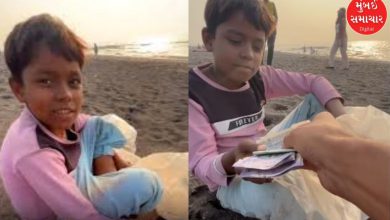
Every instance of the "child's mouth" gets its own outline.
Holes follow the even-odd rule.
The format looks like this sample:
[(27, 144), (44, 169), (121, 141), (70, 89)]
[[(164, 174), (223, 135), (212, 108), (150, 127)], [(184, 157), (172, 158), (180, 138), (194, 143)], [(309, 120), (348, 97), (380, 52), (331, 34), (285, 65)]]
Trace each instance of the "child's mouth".
[(60, 116), (68, 116), (74, 113), (75, 112), (71, 109), (65, 108), (63, 109), (58, 109), (53, 111), (55, 115)]
[(253, 69), (250, 67), (241, 65), (237, 65), (238, 68), (246, 72), (253, 72)]
[(242, 65), (236, 65), (237, 67), (245, 69), (252, 71), (252, 68), (248, 66)]

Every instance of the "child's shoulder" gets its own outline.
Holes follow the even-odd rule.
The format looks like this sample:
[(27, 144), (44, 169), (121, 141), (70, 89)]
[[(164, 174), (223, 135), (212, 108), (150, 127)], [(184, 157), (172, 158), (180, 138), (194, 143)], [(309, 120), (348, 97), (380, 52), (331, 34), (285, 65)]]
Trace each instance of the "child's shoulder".
[[(1, 155), (2, 159), (6, 160), (15, 161), (19, 158), (37, 149), (39, 149), (36, 137), (36, 131), (37, 123), (32, 116), (30, 112), (25, 108), (20, 114), (18, 118), (14, 121), (8, 129), (3, 141), (1, 149), (2, 150)], [(32, 147), (25, 147), (30, 146)]]
[(197, 66), (196, 66), (189, 70), (189, 80), (188, 78), (190, 94), (194, 89), (207, 90), (207, 88), (214, 90), (226, 90), (222, 86), (215, 82), (210, 79), (203, 71), (211, 65), (211, 63), (206, 63), (208, 64), (204, 64)]
[[(30, 112), (27, 108), (24, 108), (15, 121), (13, 121), (7, 132), (6, 137), (11, 136), (11, 137), (16, 136), (23, 137), (20, 135), (24, 135), (27, 131), (27, 133), (31, 133), (31, 131), (35, 130), (36, 126), (37, 126), (37, 122)], [(17, 138), (20, 139), (24, 139), (22, 138)]]
[(189, 70), (189, 74), (188, 78), (190, 90), (196, 85), (200, 83), (208, 83), (208, 79), (207, 78), (202, 71), (202, 69), (206, 66), (204, 65), (200, 65), (198, 66), (193, 67)]
[(205, 63), (198, 65), (191, 68), (190, 67), (189, 74), (204, 75), (204, 70), (208, 68), (208, 67), (212, 65), (212, 63)]
[[(11, 125), (8, 129), (3, 141), (2, 148), (2, 154), (17, 154), (20, 156), (27, 154), (40, 149), (40, 147), (37, 138), (37, 127), (41, 125), (39, 123), (37, 120), (27, 108), (24, 108), (18, 117)], [(76, 131), (80, 131), (83, 127), (90, 116), (86, 114), (80, 113), (75, 122), (75, 127)]]

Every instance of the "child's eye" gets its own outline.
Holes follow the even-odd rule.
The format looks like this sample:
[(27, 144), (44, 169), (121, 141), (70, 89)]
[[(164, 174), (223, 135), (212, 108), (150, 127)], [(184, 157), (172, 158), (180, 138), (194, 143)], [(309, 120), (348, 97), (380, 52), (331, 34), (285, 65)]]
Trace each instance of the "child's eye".
[(40, 79), (39, 78), (38, 83), (45, 86), (50, 86), (52, 83), (52, 81), (48, 79)]
[(240, 40), (230, 39), (229, 38), (229, 42), (233, 45), (240, 45), (241, 43), (241, 41)]
[(257, 46), (254, 46), (253, 49), (255, 52), (261, 52), (262, 48)]
[(80, 86), (81, 82), (81, 80), (79, 79), (73, 79), (68, 83), (74, 88), (78, 88)]
[(261, 52), (263, 48), (264, 47), (260, 44), (256, 45), (258, 44), (254, 45), (253, 46), (253, 50), (256, 52)]

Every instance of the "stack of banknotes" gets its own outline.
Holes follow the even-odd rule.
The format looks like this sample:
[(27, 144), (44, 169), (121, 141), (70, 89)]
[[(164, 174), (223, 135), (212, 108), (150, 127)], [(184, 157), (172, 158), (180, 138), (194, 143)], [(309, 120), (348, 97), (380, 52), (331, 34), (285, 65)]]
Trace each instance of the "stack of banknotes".
[(299, 153), (292, 149), (288, 149), (284, 148), (283, 143), (284, 138), (290, 131), (294, 129), (299, 126), (309, 122), (305, 121), (294, 125), (288, 129), (275, 133), (270, 133), (265, 136), (258, 141), (257, 144), (266, 146), (266, 150), (262, 151), (257, 151), (253, 152), (253, 156), (248, 157), (241, 159), (234, 164), (233, 167), (240, 171), (240, 176), (244, 178), (271, 178), (279, 176), (284, 174), (290, 171), (301, 167), (304, 165), (303, 160)]

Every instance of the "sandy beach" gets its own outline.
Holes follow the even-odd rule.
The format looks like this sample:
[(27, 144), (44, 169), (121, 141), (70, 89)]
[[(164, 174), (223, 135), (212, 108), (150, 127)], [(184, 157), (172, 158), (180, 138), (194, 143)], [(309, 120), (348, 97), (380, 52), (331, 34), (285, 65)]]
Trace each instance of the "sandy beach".
[[(295, 54), (275, 52), (273, 67), (290, 71), (311, 73), (323, 75), (335, 86), (344, 98), (346, 106), (363, 106), (372, 105), (390, 114), (390, 89), (389, 85), (390, 79), (390, 62), (354, 59), (350, 59), (350, 66), (349, 70), (341, 70), (341, 60), (337, 58), (336, 69), (326, 69), (327, 57)], [(190, 219), (215, 219), (219, 218), (228, 219), (250, 219), (230, 211), (223, 209), (213, 194), (208, 192), (207, 187), (198, 182), (193, 176), (190, 176), (190, 206), (189, 211)], [(265, 123), (268, 129), (284, 118), (303, 98), (297, 96), (295, 97), (281, 98), (269, 101), (266, 106), (266, 118)], [(212, 54), (194, 49), (190, 49), (189, 58), (189, 67), (212, 61)]]
[[(89, 57), (84, 69), (85, 81), (85, 103), (83, 107), (85, 113), (96, 115), (102, 115), (110, 113), (114, 113), (123, 118), (136, 128), (138, 133), (137, 142), (137, 155), (145, 156), (155, 152), (184, 152), (188, 150), (187, 143), (187, 58), (137, 58), (105, 56)], [(9, 73), (4, 61), (3, 54), (0, 55), (0, 144), (10, 124), (18, 115), (22, 107), (13, 96), (8, 85)], [(18, 219), (13, 211), (0, 181), (0, 219), (5, 220)]]

